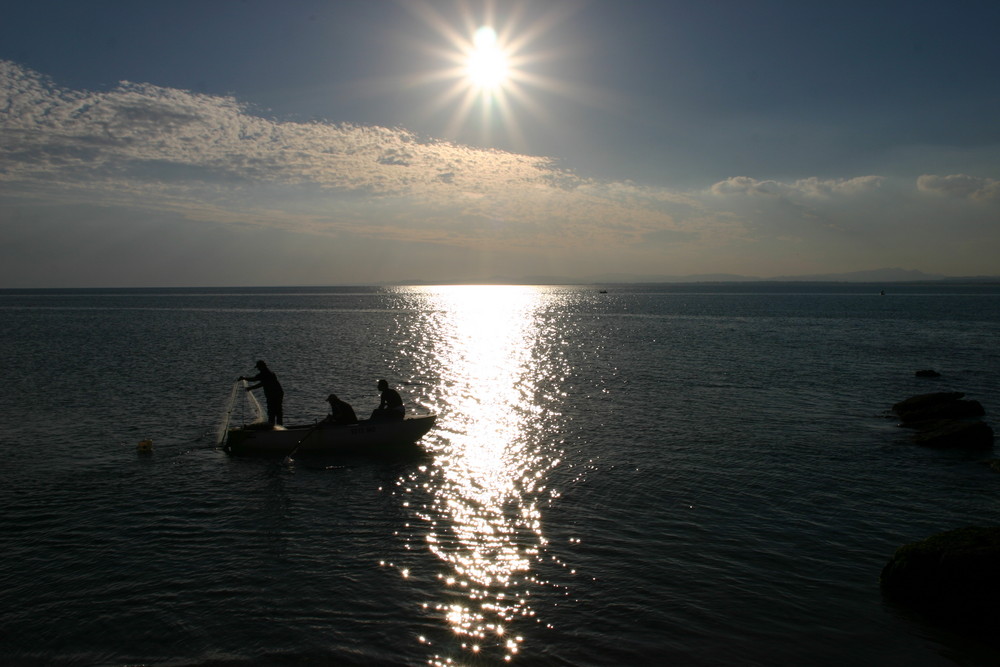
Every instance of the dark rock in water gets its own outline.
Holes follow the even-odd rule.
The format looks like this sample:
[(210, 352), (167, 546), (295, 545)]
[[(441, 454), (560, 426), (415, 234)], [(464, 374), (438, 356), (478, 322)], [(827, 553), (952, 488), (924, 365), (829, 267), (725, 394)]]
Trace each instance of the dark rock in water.
[(914, 396), (893, 405), (892, 410), (900, 419), (903, 426), (914, 429), (913, 442), (927, 447), (948, 448), (978, 448), (991, 447), (994, 439), (993, 430), (988, 424), (979, 420), (985, 413), (982, 404), (973, 400), (963, 400), (964, 394), (959, 392), (939, 392)]
[(970, 400), (961, 400), (965, 394), (958, 392), (939, 392), (911, 397), (892, 406), (892, 411), (899, 416), (903, 424), (910, 424), (915, 422), (945, 419), (959, 419), (984, 416), (985, 412), (982, 406), (978, 401)]
[(941, 618), (979, 625), (994, 626), (1000, 619), (1000, 567), (1000, 527), (968, 527), (938, 534), (922, 541), (909, 544), (898, 549), (882, 570), (880, 579), (881, 589), (886, 597)]
[(961, 392), (939, 392), (935, 393), (916, 395), (896, 403), (892, 407), (892, 411), (898, 415), (916, 413), (932, 408), (937, 405), (961, 399), (966, 395)]
[(915, 376), (918, 377), (935, 378), (942, 377), (940, 373), (931, 369), (925, 369), (916, 371)]
[(912, 436), (912, 441), (916, 444), (929, 447), (940, 448), (988, 448), (993, 445), (994, 433), (991, 427), (983, 421), (943, 420), (923, 424), (919, 430)]

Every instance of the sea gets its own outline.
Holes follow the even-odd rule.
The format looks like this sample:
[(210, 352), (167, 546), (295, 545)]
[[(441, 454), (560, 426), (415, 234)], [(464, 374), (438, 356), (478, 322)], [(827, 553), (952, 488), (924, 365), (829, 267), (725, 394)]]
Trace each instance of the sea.
[[(941, 626), (881, 596), (879, 573), (899, 546), (966, 525), (1000, 525), (1000, 475), (984, 464), (994, 452), (926, 449), (913, 444), (889, 413), (892, 404), (915, 394), (956, 390), (981, 403), (995, 430), (1000, 409), (1000, 284), (765, 283), (559, 286), (490, 285), (370, 287), (0, 290), (0, 664), (60, 666), (430, 665), (925, 666), (1000, 664), (1000, 648), (959, 628)], [(285, 425), (311, 424), (325, 416), (327, 394), (336, 393), (364, 417), (378, 404), (377, 380), (384, 378), (402, 394), (409, 414), (439, 415), (417, 454), (399, 459), (241, 458), (222, 449), (227, 428), (255, 421), (255, 408), (238, 377), (253, 374), (256, 360), (264, 359), (285, 387)]]

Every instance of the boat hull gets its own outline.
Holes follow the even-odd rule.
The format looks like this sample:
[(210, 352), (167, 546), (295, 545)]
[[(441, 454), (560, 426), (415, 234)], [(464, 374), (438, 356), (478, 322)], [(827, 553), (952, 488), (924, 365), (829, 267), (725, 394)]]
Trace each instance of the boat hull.
[(224, 447), (227, 452), (234, 455), (285, 456), (291, 453), (331, 456), (384, 456), (417, 450), (416, 442), (432, 428), (436, 420), (435, 415), (405, 419), (401, 421), (376, 421), (366, 420), (350, 425), (335, 425), (321, 422), (315, 425), (271, 428), (267, 426), (254, 425), (229, 429)]

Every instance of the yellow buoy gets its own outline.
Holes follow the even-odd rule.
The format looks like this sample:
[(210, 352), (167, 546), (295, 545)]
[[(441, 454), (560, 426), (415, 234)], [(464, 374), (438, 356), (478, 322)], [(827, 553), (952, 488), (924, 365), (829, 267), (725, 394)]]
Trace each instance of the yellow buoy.
[(152, 452), (153, 448), (153, 443), (151, 439), (146, 439), (139, 442), (137, 446), (137, 451), (141, 453), (145, 453)]

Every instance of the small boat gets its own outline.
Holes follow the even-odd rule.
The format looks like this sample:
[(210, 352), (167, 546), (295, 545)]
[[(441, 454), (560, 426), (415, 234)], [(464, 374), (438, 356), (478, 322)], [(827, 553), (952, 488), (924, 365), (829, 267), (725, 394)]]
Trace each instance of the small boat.
[(287, 456), (293, 453), (328, 456), (366, 456), (383, 457), (418, 451), (417, 442), (433, 427), (437, 415), (425, 415), (397, 421), (382, 421), (362, 420), (355, 424), (344, 425), (322, 422), (316, 424), (284, 427), (258, 423), (228, 429), (223, 447), (229, 454), (238, 455)]

